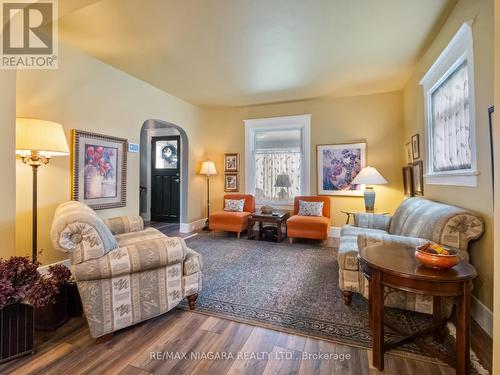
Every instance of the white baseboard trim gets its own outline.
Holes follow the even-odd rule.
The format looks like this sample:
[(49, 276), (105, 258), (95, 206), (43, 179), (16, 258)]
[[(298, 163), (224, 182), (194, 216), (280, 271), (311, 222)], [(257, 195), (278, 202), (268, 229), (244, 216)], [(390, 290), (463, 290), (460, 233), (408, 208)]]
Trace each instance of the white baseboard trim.
[(471, 316), (487, 334), (491, 337), (493, 337), (493, 314), (491, 310), (487, 307), (475, 296), (471, 295)]
[(330, 227), (328, 235), (329, 237), (338, 238), (340, 237), (340, 232), (341, 228), (339, 227), (332, 227), (334, 226)]
[(140, 214), (143, 219), (143, 220), (148, 222), (151, 221), (151, 217), (150, 213), (142, 213)]
[(64, 260), (47, 265), (42, 266), (38, 267), (38, 271), (42, 274), (46, 274), (48, 272), (48, 268), (51, 266), (58, 264), (61, 264), (67, 267), (67, 268), (71, 268), (71, 260), (69, 259), (65, 259), (67, 260)]
[(207, 218), (203, 218), (190, 223), (180, 223), (179, 232), (182, 233), (190, 233), (203, 228), (205, 224)]

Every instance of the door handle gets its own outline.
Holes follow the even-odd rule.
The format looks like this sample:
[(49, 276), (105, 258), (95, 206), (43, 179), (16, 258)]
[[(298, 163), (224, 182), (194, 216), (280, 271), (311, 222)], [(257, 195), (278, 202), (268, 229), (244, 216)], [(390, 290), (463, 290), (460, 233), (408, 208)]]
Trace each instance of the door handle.
[(180, 179), (178, 178), (174, 180), (175, 182), (179, 183), (180, 181)]

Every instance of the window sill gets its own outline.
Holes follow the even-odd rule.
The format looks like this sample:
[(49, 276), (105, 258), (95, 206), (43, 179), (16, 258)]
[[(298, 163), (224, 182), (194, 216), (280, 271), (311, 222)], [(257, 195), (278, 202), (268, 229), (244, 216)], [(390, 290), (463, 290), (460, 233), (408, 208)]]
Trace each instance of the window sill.
[(457, 171), (459, 172), (440, 173), (436, 173), (428, 174), (424, 176), (426, 184), (435, 185), (465, 186), (466, 187), (477, 187), (477, 177), (480, 173), (477, 171)]

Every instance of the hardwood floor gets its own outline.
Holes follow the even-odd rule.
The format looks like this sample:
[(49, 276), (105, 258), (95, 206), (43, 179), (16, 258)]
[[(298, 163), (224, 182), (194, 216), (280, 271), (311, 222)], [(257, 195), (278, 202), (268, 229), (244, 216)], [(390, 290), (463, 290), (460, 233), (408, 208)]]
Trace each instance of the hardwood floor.
[[(159, 317), (118, 332), (108, 342), (98, 342), (90, 337), (84, 318), (74, 318), (54, 333), (37, 334), (37, 354), (0, 365), (0, 373), (23, 374), (212, 374), (220, 375), (227, 374), (375, 374), (379, 372), (371, 366), (371, 351), (275, 331), (208, 316), (200, 313), (175, 309)], [(451, 368), (395, 355), (388, 353), (385, 360), (385, 374), (455, 374)]]

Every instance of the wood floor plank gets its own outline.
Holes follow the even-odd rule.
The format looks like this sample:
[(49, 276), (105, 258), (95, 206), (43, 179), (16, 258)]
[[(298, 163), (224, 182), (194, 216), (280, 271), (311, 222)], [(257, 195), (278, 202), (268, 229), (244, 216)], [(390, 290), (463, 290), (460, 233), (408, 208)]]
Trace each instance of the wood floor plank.
[(299, 374), (303, 375), (314, 374), (326, 375), (327, 374), (333, 374), (334, 368), (334, 362), (330, 360), (318, 360), (317, 356), (323, 353), (331, 353), (335, 352), (335, 344), (329, 342), (307, 338), (303, 352), (307, 357), (302, 357), (299, 370)]
[(153, 353), (163, 353), (166, 348), (173, 348), (173, 351), (179, 351), (182, 344), (191, 337), (191, 335), (206, 321), (207, 316), (201, 314), (177, 312), (178, 319), (176, 319), (175, 324), (172, 324), (160, 331), (160, 335), (154, 342), (150, 342), (148, 347), (141, 352), (137, 351), (130, 359), (130, 363), (136, 367), (146, 369), (151, 362), (156, 360)]
[(289, 334), (282, 332), (281, 332), (277, 340), (276, 345), (281, 347), (286, 348), (293, 350), (302, 352), (304, 349), (306, 341), (306, 337), (302, 336)]
[(32, 374), (33, 373), (40, 372), (49, 364), (50, 364), (66, 354), (74, 351), (74, 347), (70, 344), (64, 343), (64, 342), (57, 345), (50, 350), (28, 362), (23, 366), (11, 372), (12, 375)]
[(278, 332), (273, 331), (255, 326), (241, 350), (242, 352), (247, 354), (247, 357), (237, 359), (229, 369), (227, 374), (233, 375), (240, 374), (257, 375), (262, 374), (267, 364), (268, 359), (266, 354), (272, 351), (279, 336)]
[(227, 373), (229, 368), (233, 365), (234, 361), (241, 355), (243, 347), (253, 330), (253, 327), (249, 325), (225, 321), (226, 325), (224, 330), (220, 332), (220, 336), (215, 340), (212, 346), (203, 347), (203, 351), (211, 353), (221, 353), (227, 358), (217, 359), (204, 359), (200, 361), (193, 370), (192, 374), (223, 374)]
[(292, 350), (288, 348), (278, 346), (274, 346), (266, 366), (263, 372), (263, 375), (278, 375), (293, 374), (297, 374), (299, 370), (302, 356), (302, 352), (298, 351)]
[(127, 365), (123, 370), (119, 372), (119, 375), (150, 375), (151, 373), (133, 366), (131, 365)]

